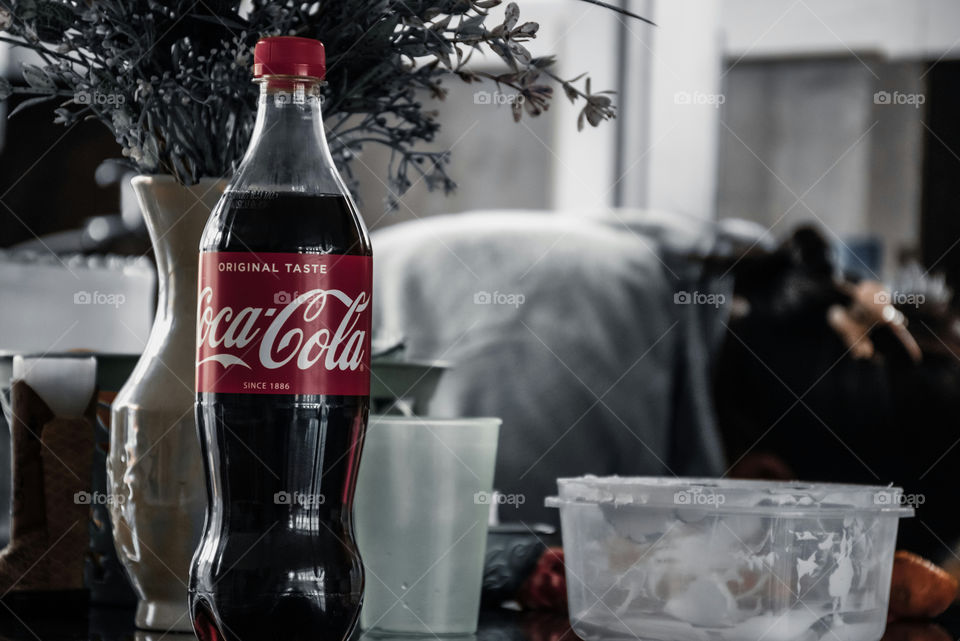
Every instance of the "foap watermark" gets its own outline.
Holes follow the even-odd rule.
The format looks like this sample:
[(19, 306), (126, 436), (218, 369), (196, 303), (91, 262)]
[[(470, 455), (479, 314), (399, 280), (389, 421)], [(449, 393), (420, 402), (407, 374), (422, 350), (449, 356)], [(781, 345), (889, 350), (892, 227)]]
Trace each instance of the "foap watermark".
[(881, 305), (910, 306), (918, 308), (925, 303), (925, 295), (918, 293), (907, 293), (894, 291), (890, 292), (886, 291), (881, 291), (874, 294), (874, 303)]
[(274, 503), (277, 505), (294, 505), (302, 507), (315, 507), (325, 504), (325, 496), (321, 494), (306, 493), (298, 491), (291, 492), (283, 491), (279, 491), (274, 494)]
[(86, 91), (77, 91), (73, 97), (73, 103), (80, 105), (108, 107), (117, 107), (125, 104), (125, 95), (118, 93), (104, 93), (97, 91), (90, 92)]
[(473, 502), (477, 505), (509, 505), (517, 508), (525, 503), (526, 498), (524, 494), (506, 494), (498, 492), (487, 492), (481, 491), (473, 494)]
[(714, 293), (704, 293), (696, 291), (690, 292), (681, 290), (674, 293), (674, 304), (681, 305), (709, 305), (718, 308), (725, 304), (726, 298), (724, 294)]
[(896, 90), (892, 92), (884, 90), (874, 92), (873, 101), (875, 105), (906, 105), (918, 108), (924, 104), (926, 99), (924, 93), (905, 93)]
[(675, 492), (674, 497), (674, 502), (676, 505), (689, 506), (719, 506), (725, 504), (725, 495), (713, 492), (703, 492), (696, 490), (683, 490)]
[(108, 293), (96, 291), (91, 292), (83, 290), (74, 293), (73, 298), (74, 305), (109, 305), (118, 308), (125, 303), (126, 299), (125, 295), (118, 293)]
[(521, 94), (506, 93), (498, 91), (491, 92), (483, 90), (479, 90), (474, 93), (473, 100), (475, 105), (506, 105), (523, 104), (525, 97)]
[(274, 304), (283, 305), (289, 304), (294, 300), (298, 298), (300, 292), (277, 291), (274, 295)]
[(892, 506), (918, 508), (925, 503), (925, 495), (920, 493), (905, 493), (886, 491), (879, 491), (874, 494), (874, 504), (881, 506)]
[(504, 305), (513, 306), (517, 308), (525, 302), (525, 295), (518, 293), (505, 293), (497, 291), (492, 292), (486, 291), (479, 291), (474, 294), (473, 300), (475, 305)]
[(704, 105), (718, 108), (725, 103), (725, 95), (721, 93), (709, 93), (698, 91), (691, 92), (687, 91), (679, 91), (674, 94), (674, 103), (678, 105)]
[(119, 494), (111, 494), (100, 492), (95, 492), (79, 491), (74, 494), (73, 500), (76, 505), (123, 505), (126, 500), (126, 496)]

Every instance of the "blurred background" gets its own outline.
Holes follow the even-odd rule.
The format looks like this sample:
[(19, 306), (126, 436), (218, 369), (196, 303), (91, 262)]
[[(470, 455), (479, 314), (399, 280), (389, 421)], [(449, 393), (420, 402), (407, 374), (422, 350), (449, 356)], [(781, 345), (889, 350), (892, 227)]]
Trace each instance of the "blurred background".
[[(902, 528), (905, 544), (940, 560), (953, 560), (960, 524), (952, 505), (960, 388), (960, 336), (954, 293), (960, 283), (960, 123), (960, 5), (946, 0), (626, 0), (625, 7), (658, 23), (656, 27), (574, 0), (523, 0), (522, 13), (542, 26), (532, 52), (557, 55), (562, 78), (589, 71), (595, 88), (616, 90), (617, 120), (577, 132), (577, 108), (558, 95), (547, 113), (513, 123), (508, 97), (493, 83), (465, 84), (451, 77), (445, 101), (435, 103), (442, 127), (432, 147), (451, 150), (457, 190), (449, 196), (418, 182), (387, 212), (386, 154), (370, 147), (354, 162), (358, 202), (374, 235), (380, 337), (403, 336), (409, 358), (453, 362), (430, 405), (432, 413), (503, 416), (497, 489), (527, 496), (522, 507), (499, 510), (504, 520), (556, 521), (541, 503), (557, 476), (588, 473), (723, 475), (900, 484), (921, 508), (920, 518)], [(119, 154), (112, 136), (94, 120), (62, 128), (45, 105), (0, 121), (0, 297), (0, 349), (8, 351), (78, 348), (136, 354), (150, 327), (153, 277), (142, 271), (151, 246), (125, 172), (103, 162)], [(105, 334), (96, 340), (77, 335), (70, 306), (46, 326), (16, 310), (48, 304), (58, 263), (78, 254), (127, 256), (114, 265), (145, 302), (123, 308), (125, 330), (114, 331), (107, 317), (89, 320)], [(2, 47), (0, 69), (9, 81), (21, 84), (20, 59)], [(476, 60), (477, 67), (497, 72), (495, 61)], [(511, 304), (491, 305), (499, 294), (513, 295)]]
[[(448, 197), (421, 182), (404, 195), (398, 211), (383, 215), (385, 154), (372, 147), (358, 162), (359, 196), (371, 229), (413, 218), (480, 208), (520, 208), (574, 211), (601, 206), (662, 209), (710, 220), (736, 217), (753, 221), (781, 236), (801, 222), (819, 223), (832, 241), (842, 241), (879, 275), (889, 274), (910, 257), (941, 268), (952, 283), (957, 258), (950, 245), (956, 233), (950, 216), (958, 134), (950, 116), (956, 107), (957, 41), (952, 25), (958, 10), (952, 3), (927, 0), (910, 3), (729, 0), (663, 2), (630, 0), (627, 8), (658, 22), (658, 28), (574, 1), (528, 0), (522, 4), (524, 15), (541, 23), (541, 37), (531, 44), (534, 54), (556, 53), (564, 78), (589, 70), (596, 86), (617, 91), (618, 119), (609, 126), (576, 132), (574, 107), (558, 99), (549, 112), (513, 125), (506, 97), (493, 86), (447, 81), (448, 98), (435, 104), (443, 127), (433, 147), (455, 151), (457, 191)], [(96, 217), (118, 213), (120, 178), (104, 169), (96, 182), (92, 176), (100, 162), (117, 155), (115, 142), (95, 121), (65, 129), (54, 124), (47, 106), (17, 114), (2, 129), (0, 238), (5, 248), (64, 230), (86, 229), (90, 249), (111, 234), (113, 221)], [(4, 76), (16, 82), (22, 61), (3, 44), (0, 61)], [(4, 105), (8, 112), (24, 99), (17, 95)], [(62, 189), (46, 189), (54, 176)]]

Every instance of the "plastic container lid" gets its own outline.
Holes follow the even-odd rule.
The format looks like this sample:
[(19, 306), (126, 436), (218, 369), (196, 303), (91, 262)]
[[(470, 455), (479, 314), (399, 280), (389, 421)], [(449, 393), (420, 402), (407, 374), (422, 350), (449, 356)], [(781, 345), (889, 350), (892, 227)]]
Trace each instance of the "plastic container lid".
[(915, 511), (906, 502), (902, 488), (889, 486), (741, 480), (707, 478), (641, 477), (600, 477), (588, 476), (558, 479), (559, 496), (546, 498), (545, 504), (549, 507), (572, 505), (597, 505), (700, 510), (721, 513), (743, 513), (786, 516), (822, 515), (826, 513), (850, 514), (860, 512), (884, 512), (900, 517), (912, 517)]
[(257, 42), (254, 51), (254, 61), (253, 76), (257, 78), (267, 75), (279, 75), (309, 77), (324, 79), (326, 70), (324, 45), (319, 41), (314, 39), (290, 36), (264, 37)]

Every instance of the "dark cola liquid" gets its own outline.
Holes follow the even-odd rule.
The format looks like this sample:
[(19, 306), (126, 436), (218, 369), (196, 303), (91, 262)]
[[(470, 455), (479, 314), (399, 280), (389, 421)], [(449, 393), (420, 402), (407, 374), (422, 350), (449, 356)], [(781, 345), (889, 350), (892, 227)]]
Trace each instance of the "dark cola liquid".
[[(342, 641), (356, 625), (363, 593), (363, 571), (352, 530), (352, 503), (369, 403), (368, 396), (241, 394), (198, 393), (197, 415), (208, 482), (208, 512), (205, 533), (191, 571), (190, 602), (194, 626), (201, 641)], [(216, 234), (206, 233), (204, 251), (277, 252), (370, 255), (370, 246), (351, 204), (342, 196), (242, 193), (228, 193), (215, 211), (221, 221)], [(324, 497), (322, 503), (296, 497), (295, 492)], [(279, 492), (291, 494), (291, 501), (276, 501)]]

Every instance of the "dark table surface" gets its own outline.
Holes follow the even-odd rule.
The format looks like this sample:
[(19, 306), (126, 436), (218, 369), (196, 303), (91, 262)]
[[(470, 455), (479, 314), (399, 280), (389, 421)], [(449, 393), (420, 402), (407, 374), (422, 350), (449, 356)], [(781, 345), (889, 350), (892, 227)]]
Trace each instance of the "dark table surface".
[[(0, 640), (71, 641), (193, 641), (193, 634), (136, 631), (133, 625), (133, 610), (114, 608), (94, 608), (85, 616), (65, 616), (58, 612), (55, 604), (51, 604), (48, 612), (42, 611), (26, 616), (12, 612), (0, 604)], [(545, 612), (517, 612), (501, 609), (489, 609), (481, 612), (480, 622), (476, 636), (459, 638), (467, 641), (578, 641), (564, 614)], [(952, 641), (960, 638), (960, 607), (954, 607), (934, 622), (894, 623), (889, 625), (883, 641)], [(397, 637), (395, 641), (417, 641), (419, 637)], [(438, 637), (423, 637), (422, 641), (441, 641)], [(262, 640), (249, 639), (243, 641), (286, 641), (281, 639)], [(369, 640), (357, 632), (356, 639)], [(377, 641), (393, 641), (384, 637), (377, 637)], [(452, 641), (449, 636), (441, 640)]]

